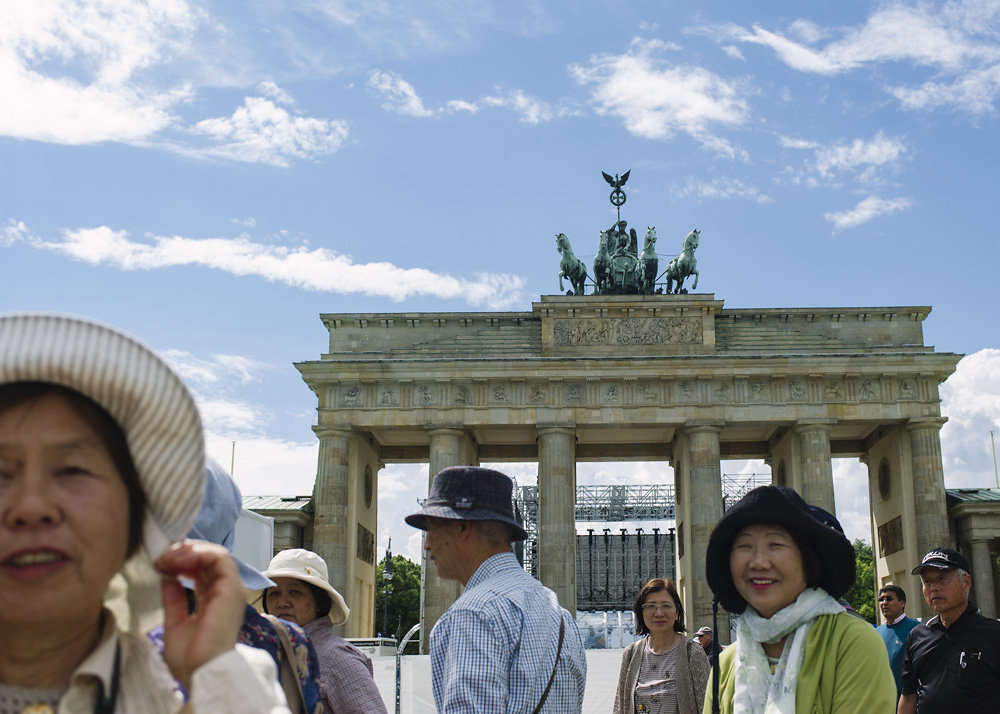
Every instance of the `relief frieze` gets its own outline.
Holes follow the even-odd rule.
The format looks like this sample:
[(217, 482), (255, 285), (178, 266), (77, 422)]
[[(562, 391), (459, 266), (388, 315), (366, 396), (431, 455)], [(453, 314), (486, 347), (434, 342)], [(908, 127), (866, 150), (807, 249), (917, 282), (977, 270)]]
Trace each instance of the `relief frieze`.
[(627, 318), (560, 319), (554, 321), (554, 344), (558, 346), (593, 345), (645, 345), (668, 344), (699, 344), (703, 342), (702, 323), (699, 318)]

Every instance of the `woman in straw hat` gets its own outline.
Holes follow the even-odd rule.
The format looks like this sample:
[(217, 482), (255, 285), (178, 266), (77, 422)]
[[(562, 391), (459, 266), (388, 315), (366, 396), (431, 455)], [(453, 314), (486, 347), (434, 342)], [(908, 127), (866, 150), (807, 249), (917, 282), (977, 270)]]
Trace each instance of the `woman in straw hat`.
[[(203, 437), (198, 412), (187, 389), (156, 355), (134, 340), (106, 326), (74, 318), (35, 314), (0, 316), (0, 714), (176, 713), (185, 705), (176, 683), (180, 682), (191, 694), (190, 708), (199, 713), (260, 712), (288, 714), (272, 663), (266, 653), (236, 645), (245, 595), (235, 564), (224, 547), (192, 541), (178, 543), (194, 522), (204, 491)], [(128, 558), (144, 549), (161, 575), (165, 649), (162, 656), (143, 634), (123, 631), (103, 601), (110, 582)], [(201, 607), (189, 615), (180, 576), (191, 582)]]
[(373, 679), (373, 666), (367, 655), (336, 634), (333, 628), (347, 621), (350, 612), (343, 598), (329, 582), (327, 563), (317, 554), (304, 549), (287, 549), (275, 555), (263, 575), (274, 581), (275, 586), (264, 590), (262, 601), (264, 612), (297, 624), (309, 635), (319, 657), (321, 698), (326, 712), (340, 714), (386, 714), (386, 709)]
[(871, 625), (848, 613), (836, 599), (846, 593), (856, 578), (854, 549), (841, 531), (819, 520), (809, 505), (791, 488), (764, 486), (753, 490), (726, 512), (711, 535), (706, 556), (706, 576), (718, 602), (731, 613), (737, 614), (737, 643), (722, 652), (713, 675), (713, 692), (706, 696), (704, 712), (765, 712), (779, 714), (798, 712), (849, 714), (860, 712), (879, 714), (895, 711), (895, 687), (883, 644)]

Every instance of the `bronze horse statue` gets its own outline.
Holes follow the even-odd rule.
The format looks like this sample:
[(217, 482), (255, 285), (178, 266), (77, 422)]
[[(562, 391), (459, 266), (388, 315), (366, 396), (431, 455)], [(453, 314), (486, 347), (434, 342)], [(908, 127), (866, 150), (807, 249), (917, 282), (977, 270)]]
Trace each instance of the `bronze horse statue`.
[(691, 287), (692, 291), (697, 288), (698, 279), (697, 262), (694, 253), (699, 244), (700, 232), (695, 228), (686, 237), (683, 242), (681, 254), (670, 262), (664, 274), (666, 281), (666, 294), (686, 294), (687, 290), (682, 288), (684, 280), (694, 274), (694, 281)]
[(556, 235), (557, 249), (562, 256), (560, 262), (559, 285), (560, 292), (564, 289), (563, 282), (564, 276), (570, 281), (572, 288), (567, 294), (583, 295), (585, 280), (587, 276), (585, 264), (580, 259), (576, 257), (571, 247), (568, 237), (562, 233)]
[(598, 251), (593, 263), (593, 277), (595, 284), (595, 292), (602, 293), (606, 292), (606, 282), (608, 277), (610, 264), (609, 245), (609, 231), (601, 230)]
[(637, 265), (637, 276), (642, 294), (654, 294), (655, 282), (658, 270), (658, 259), (655, 251), (656, 237), (655, 227), (648, 227), (645, 237), (643, 250)]

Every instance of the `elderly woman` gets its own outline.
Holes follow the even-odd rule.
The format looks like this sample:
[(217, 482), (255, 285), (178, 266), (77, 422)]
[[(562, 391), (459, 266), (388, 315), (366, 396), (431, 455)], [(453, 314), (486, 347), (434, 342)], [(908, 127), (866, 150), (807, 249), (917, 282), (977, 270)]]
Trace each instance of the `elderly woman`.
[(627, 647), (623, 654), (613, 714), (634, 714), (638, 712), (653, 714), (694, 714), (700, 711), (704, 698), (709, 670), (709, 661), (704, 649), (684, 636), (684, 613), (676, 587), (670, 580), (652, 579), (642, 588), (633, 606), (637, 634), (647, 636)]
[[(176, 684), (189, 689), (194, 712), (288, 712), (267, 653), (235, 646), (246, 596), (235, 565), (223, 547), (190, 541), (177, 544), (193, 523), (204, 491), (203, 433), (193, 399), (178, 378), (150, 350), (104, 325), (52, 315), (0, 315), (0, 712), (65, 713), (115, 712), (171, 714), (185, 706)], [(103, 601), (113, 575), (142, 547), (161, 573), (166, 647), (162, 656), (142, 633), (123, 632)], [(202, 607), (189, 616), (180, 576), (191, 582)]]
[(894, 712), (895, 686), (883, 644), (871, 625), (848, 613), (838, 600), (855, 581), (855, 557), (852, 545), (840, 531), (820, 521), (811, 507), (791, 488), (765, 486), (752, 490), (726, 513), (711, 535), (707, 552), (707, 578), (718, 602), (731, 613), (741, 614), (737, 621), (737, 642), (719, 655), (719, 698), (707, 696), (703, 711), (841, 714)]
[(276, 554), (263, 575), (274, 581), (275, 586), (264, 590), (262, 602), (264, 612), (297, 624), (308, 634), (316, 650), (320, 667), (320, 693), (325, 712), (340, 714), (386, 714), (386, 709), (373, 679), (373, 666), (367, 655), (334, 633), (334, 627), (347, 621), (350, 612), (343, 598), (330, 583), (326, 563), (318, 554), (302, 549), (287, 549)]

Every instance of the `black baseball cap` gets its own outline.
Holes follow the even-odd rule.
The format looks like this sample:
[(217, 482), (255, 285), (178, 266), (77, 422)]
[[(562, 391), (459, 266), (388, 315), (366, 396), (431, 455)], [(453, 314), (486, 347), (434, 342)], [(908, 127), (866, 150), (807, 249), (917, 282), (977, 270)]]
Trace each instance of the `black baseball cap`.
[(911, 574), (921, 574), (926, 568), (931, 568), (942, 570), (960, 569), (971, 574), (971, 568), (966, 558), (954, 549), (946, 547), (940, 547), (931, 550), (923, 556), (921, 564), (911, 570)]

